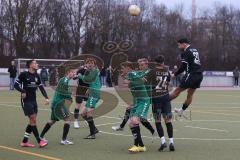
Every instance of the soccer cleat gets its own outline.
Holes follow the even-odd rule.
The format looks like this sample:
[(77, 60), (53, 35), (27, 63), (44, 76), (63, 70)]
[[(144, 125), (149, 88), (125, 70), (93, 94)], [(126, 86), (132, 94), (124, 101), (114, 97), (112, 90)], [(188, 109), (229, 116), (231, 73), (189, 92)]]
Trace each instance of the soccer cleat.
[(127, 150), (131, 153), (136, 153), (140, 152), (139, 149), (139, 147), (134, 145), (135, 146), (133, 146)]
[(22, 147), (35, 147), (35, 145), (28, 143), (30, 142), (23, 143), (25, 142), (21, 142), (20, 145)]
[(167, 148), (167, 144), (165, 143), (163, 144), (161, 144), (160, 148), (157, 150), (161, 152), (162, 151), (166, 148)]
[(83, 139), (96, 139), (96, 137), (94, 133), (93, 135), (89, 135)]
[(61, 143), (63, 145), (73, 145), (74, 143), (68, 140), (61, 140), (60, 144)]
[(112, 126), (112, 129), (115, 131), (124, 131), (122, 130), (124, 129), (119, 126)]
[(169, 151), (175, 151), (175, 148), (173, 143), (170, 143), (169, 146)]
[(40, 136), (40, 139), (48, 143), (48, 140), (44, 139), (46, 138), (41, 138)]
[(39, 143), (39, 147), (42, 148), (43, 148), (48, 145), (48, 142), (47, 142), (43, 140), (42, 139)]
[(182, 117), (183, 115), (183, 110), (180, 108), (175, 108), (175, 110), (174, 108), (175, 114), (176, 112), (178, 117)]
[(75, 129), (79, 129), (80, 128), (78, 122), (79, 121), (74, 121), (74, 127)]
[(138, 146), (139, 153), (140, 152), (146, 152), (147, 150), (145, 146), (141, 147), (142, 146)]

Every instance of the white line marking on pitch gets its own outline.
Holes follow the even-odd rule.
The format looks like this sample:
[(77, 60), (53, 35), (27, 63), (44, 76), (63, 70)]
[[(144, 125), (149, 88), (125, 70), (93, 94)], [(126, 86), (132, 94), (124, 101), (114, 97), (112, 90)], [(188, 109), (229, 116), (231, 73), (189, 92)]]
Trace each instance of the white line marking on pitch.
[(110, 125), (119, 124), (121, 122), (116, 122), (114, 123), (110, 123), (100, 124), (96, 125), (97, 127), (102, 126)]
[(217, 129), (209, 128), (196, 127), (192, 126), (185, 126), (183, 127), (196, 129), (207, 130), (211, 131), (224, 132), (229, 132), (226, 130)]
[[(220, 122), (235, 123), (240, 123), (240, 121), (236, 121), (222, 120), (193, 120), (191, 121), (183, 121), (186, 122)], [(14, 105), (0, 104), (0, 108), (5, 108), (3, 109), (7, 108), (4, 106), (7, 106), (13, 108), (21, 108), (21, 106)], [(96, 117), (99, 118), (104, 118), (115, 119), (119, 120), (123, 119), (119, 117), (106, 116), (102, 116), (100, 117)], [(50, 109), (44, 108), (40, 108), (37, 110), (44, 111), (50, 111)]]
[[(173, 138), (176, 140), (188, 140), (203, 141), (240, 141), (240, 138), (232, 139), (228, 138), (230, 139), (226, 138), (222, 139), (218, 138), (220, 139), (205, 138)], [(102, 131), (99, 132), (101, 133), (111, 135), (119, 136), (128, 137), (132, 137), (132, 135), (122, 134), (108, 132)], [(142, 136), (142, 138), (145, 138), (152, 139), (152, 137), (146, 136)], [(158, 136), (157, 138), (159, 138)]]

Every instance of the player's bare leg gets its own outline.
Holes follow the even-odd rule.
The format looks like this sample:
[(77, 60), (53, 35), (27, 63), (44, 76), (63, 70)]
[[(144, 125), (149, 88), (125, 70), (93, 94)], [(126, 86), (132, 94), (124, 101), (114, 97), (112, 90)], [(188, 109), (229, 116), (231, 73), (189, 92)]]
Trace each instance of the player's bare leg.
[(197, 89), (188, 89), (187, 92), (187, 97), (183, 104), (181, 108), (176, 108), (175, 111), (178, 115), (178, 116), (182, 116), (183, 113), (188, 107), (192, 102), (193, 96), (196, 90)]
[(178, 87), (176, 88), (169, 94), (170, 96), (170, 100), (172, 100), (176, 98), (180, 95), (180, 93), (186, 90), (186, 89)]

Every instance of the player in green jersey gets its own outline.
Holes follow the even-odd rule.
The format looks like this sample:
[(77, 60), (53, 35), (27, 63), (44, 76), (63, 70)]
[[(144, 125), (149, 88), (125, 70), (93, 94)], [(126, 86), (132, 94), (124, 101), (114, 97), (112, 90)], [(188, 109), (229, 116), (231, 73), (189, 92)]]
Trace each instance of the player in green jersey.
[(140, 123), (140, 119), (146, 119), (149, 108), (150, 103), (150, 99), (145, 86), (144, 76), (149, 72), (147, 71), (134, 71), (133, 68), (133, 64), (130, 62), (125, 62), (121, 64), (121, 75), (129, 81), (128, 85), (133, 96), (133, 106), (130, 112), (130, 115), (129, 126), (132, 132), (134, 139), (134, 146), (133, 146), (127, 150), (130, 150), (128, 151), (133, 153), (144, 152), (146, 151), (146, 148), (143, 143), (141, 136), (139, 124)]
[[(116, 131), (122, 131), (124, 129), (125, 125), (129, 119), (131, 117), (129, 117), (132, 106), (133, 105), (128, 105), (126, 108), (124, 116), (122, 121), (120, 125), (114, 126), (112, 126), (112, 129)], [(149, 63), (147, 58), (141, 58), (136, 62), (138, 62), (138, 66), (140, 71), (145, 72), (147, 72), (147, 70), (150, 70), (148, 64)], [(146, 119), (141, 118), (141, 124), (148, 129), (153, 136), (153, 140), (155, 136), (155, 131), (152, 126), (150, 122)], [(146, 88), (150, 94), (151, 91), (151, 89), (150, 85), (146, 84), (145, 84), (146, 86)], [(145, 78), (149, 75), (147, 74)]]
[[(63, 119), (64, 121), (63, 133), (62, 138), (60, 143), (64, 145), (71, 145), (74, 143), (66, 139), (70, 128), (70, 118), (69, 120), (70, 114), (67, 106), (71, 104), (72, 101), (71, 92), (69, 88), (69, 82), (74, 76), (75, 78), (75, 70), (71, 68), (67, 68), (65, 72), (65, 76), (59, 80), (55, 91), (52, 99), (51, 106), (51, 117), (50, 121), (46, 124), (40, 136), (42, 140), (43, 138), (44, 140), (44, 135), (48, 132), (51, 127), (55, 122), (60, 120)], [(71, 102), (68, 104), (66, 103)]]
[(85, 61), (86, 71), (84, 75), (82, 74), (78, 74), (77, 77), (83, 81), (85, 83), (89, 84), (88, 93), (88, 98), (86, 102), (86, 104), (83, 108), (81, 114), (82, 118), (87, 121), (88, 124), (90, 129), (90, 134), (84, 139), (93, 139), (97, 138), (94, 136), (99, 132), (94, 123), (93, 117), (93, 113), (96, 107), (98, 101), (100, 97), (100, 90), (101, 86), (99, 76), (99, 71), (96, 64), (96, 60), (92, 58), (87, 58)]

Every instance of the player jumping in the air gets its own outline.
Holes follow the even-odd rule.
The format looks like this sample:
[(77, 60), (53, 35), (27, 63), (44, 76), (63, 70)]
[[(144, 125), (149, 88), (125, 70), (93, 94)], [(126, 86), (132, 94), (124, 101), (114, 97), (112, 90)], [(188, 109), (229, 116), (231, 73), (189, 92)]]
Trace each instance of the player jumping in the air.
[(59, 80), (56, 88), (54, 94), (51, 104), (51, 117), (49, 122), (47, 123), (46, 124), (40, 136), (43, 140), (44, 139), (44, 135), (48, 132), (51, 127), (55, 122), (60, 120), (63, 119), (64, 121), (63, 134), (60, 143), (64, 145), (71, 145), (74, 143), (66, 139), (70, 128), (70, 121), (69, 117), (70, 117), (69, 111), (67, 106), (67, 102), (72, 102), (72, 98), (71, 96), (72, 94), (69, 88), (69, 82), (74, 76), (75, 78), (75, 73), (74, 69), (68, 68), (65, 71), (65, 76), (63, 77)]
[(94, 123), (93, 117), (93, 113), (96, 107), (98, 101), (100, 97), (100, 90), (101, 86), (99, 76), (99, 71), (96, 64), (96, 60), (92, 58), (87, 58), (85, 61), (86, 71), (84, 75), (80, 73), (76, 76), (80, 79), (85, 83), (89, 84), (88, 94), (88, 98), (85, 106), (83, 107), (81, 115), (83, 119), (87, 121), (88, 124), (90, 129), (90, 134), (84, 139), (93, 139), (97, 138), (94, 136), (99, 132)]
[[(113, 126), (112, 129), (116, 131), (122, 131), (126, 123), (128, 122), (130, 113), (132, 107), (130, 104), (126, 109), (125, 114), (123, 118), (123, 120), (119, 126)], [(149, 70), (148, 65), (148, 60), (146, 58), (142, 58), (138, 60), (138, 65), (140, 70), (144, 72), (148, 70)], [(150, 123), (147, 119), (140, 119), (143, 126), (144, 126), (150, 131), (153, 136), (155, 132), (155, 131)], [(145, 87), (148, 89), (147, 87), (150, 87), (148, 86)], [(146, 78), (148, 75), (147, 73)]]
[(23, 147), (34, 147), (34, 145), (29, 143), (28, 139), (32, 132), (33, 132), (34, 135), (39, 145), (39, 147), (44, 147), (48, 144), (47, 141), (40, 139), (38, 131), (36, 124), (36, 120), (38, 111), (38, 107), (36, 99), (36, 91), (38, 87), (45, 98), (45, 104), (47, 105), (49, 102), (49, 100), (46, 92), (41, 81), (40, 77), (37, 73), (38, 67), (37, 61), (33, 59), (26, 62), (26, 66), (28, 69), (28, 71), (22, 72), (19, 76), (14, 85), (15, 89), (21, 92), (21, 103), (25, 116), (28, 116), (29, 120), (29, 123), (26, 128), (23, 140), (20, 145)]
[(185, 38), (178, 40), (177, 45), (178, 43), (178, 48), (182, 50), (181, 57), (181, 62), (182, 62), (181, 66), (178, 71), (174, 73), (173, 78), (185, 71), (185, 74), (179, 86), (171, 93), (170, 94), (170, 99), (172, 100), (179, 96), (180, 93), (187, 89), (187, 97), (181, 108), (179, 108), (175, 109), (175, 112), (179, 115), (177, 116), (182, 116), (184, 110), (185, 111), (191, 103), (193, 98), (194, 93), (198, 87), (199, 89), (203, 78), (202, 69), (198, 51), (190, 46), (190, 42)]
[(173, 140), (173, 133), (172, 118), (171, 105), (168, 88), (170, 80), (170, 76), (169, 67), (164, 65), (164, 56), (160, 55), (155, 59), (156, 66), (151, 70), (148, 77), (147, 82), (152, 85), (152, 106), (153, 116), (155, 120), (157, 131), (161, 140), (161, 145), (159, 149), (159, 151), (163, 151), (167, 146), (162, 125), (161, 122), (161, 115), (163, 116), (166, 126), (169, 139), (169, 148), (170, 152), (175, 150)]
[[(87, 101), (87, 95), (86, 95), (89, 85), (90, 84), (84, 83), (82, 79), (80, 79), (79, 78), (78, 83), (76, 94), (76, 100), (75, 98), (76, 103), (76, 106), (74, 110), (74, 128), (78, 129), (79, 127), (78, 120), (79, 114), (79, 110), (83, 101)], [(77, 71), (77, 75), (80, 74), (84, 75), (86, 71), (86, 67), (84, 67), (86, 66), (82, 67)]]
[(146, 151), (146, 148), (143, 143), (141, 136), (139, 124), (140, 123), (140, 119), (147, 119), (147, 115), (149, 110), (150, 100), (147, 90), (145, 86), (144, 76), (149, 72), (148, 70), (144, 72), (138, 71), (134, 71), (133, 68), (133, 64), (130, 62), (125, 62), (121, 64), (121, 75), (129, 81), (128, 85), (133, 96), (133, 106), (130, 111), (130, 115), (129, 126), (132, 132), (134, 139), (134, 145), (130, 148), (128, 150), (133, 153), (144, 152)]

